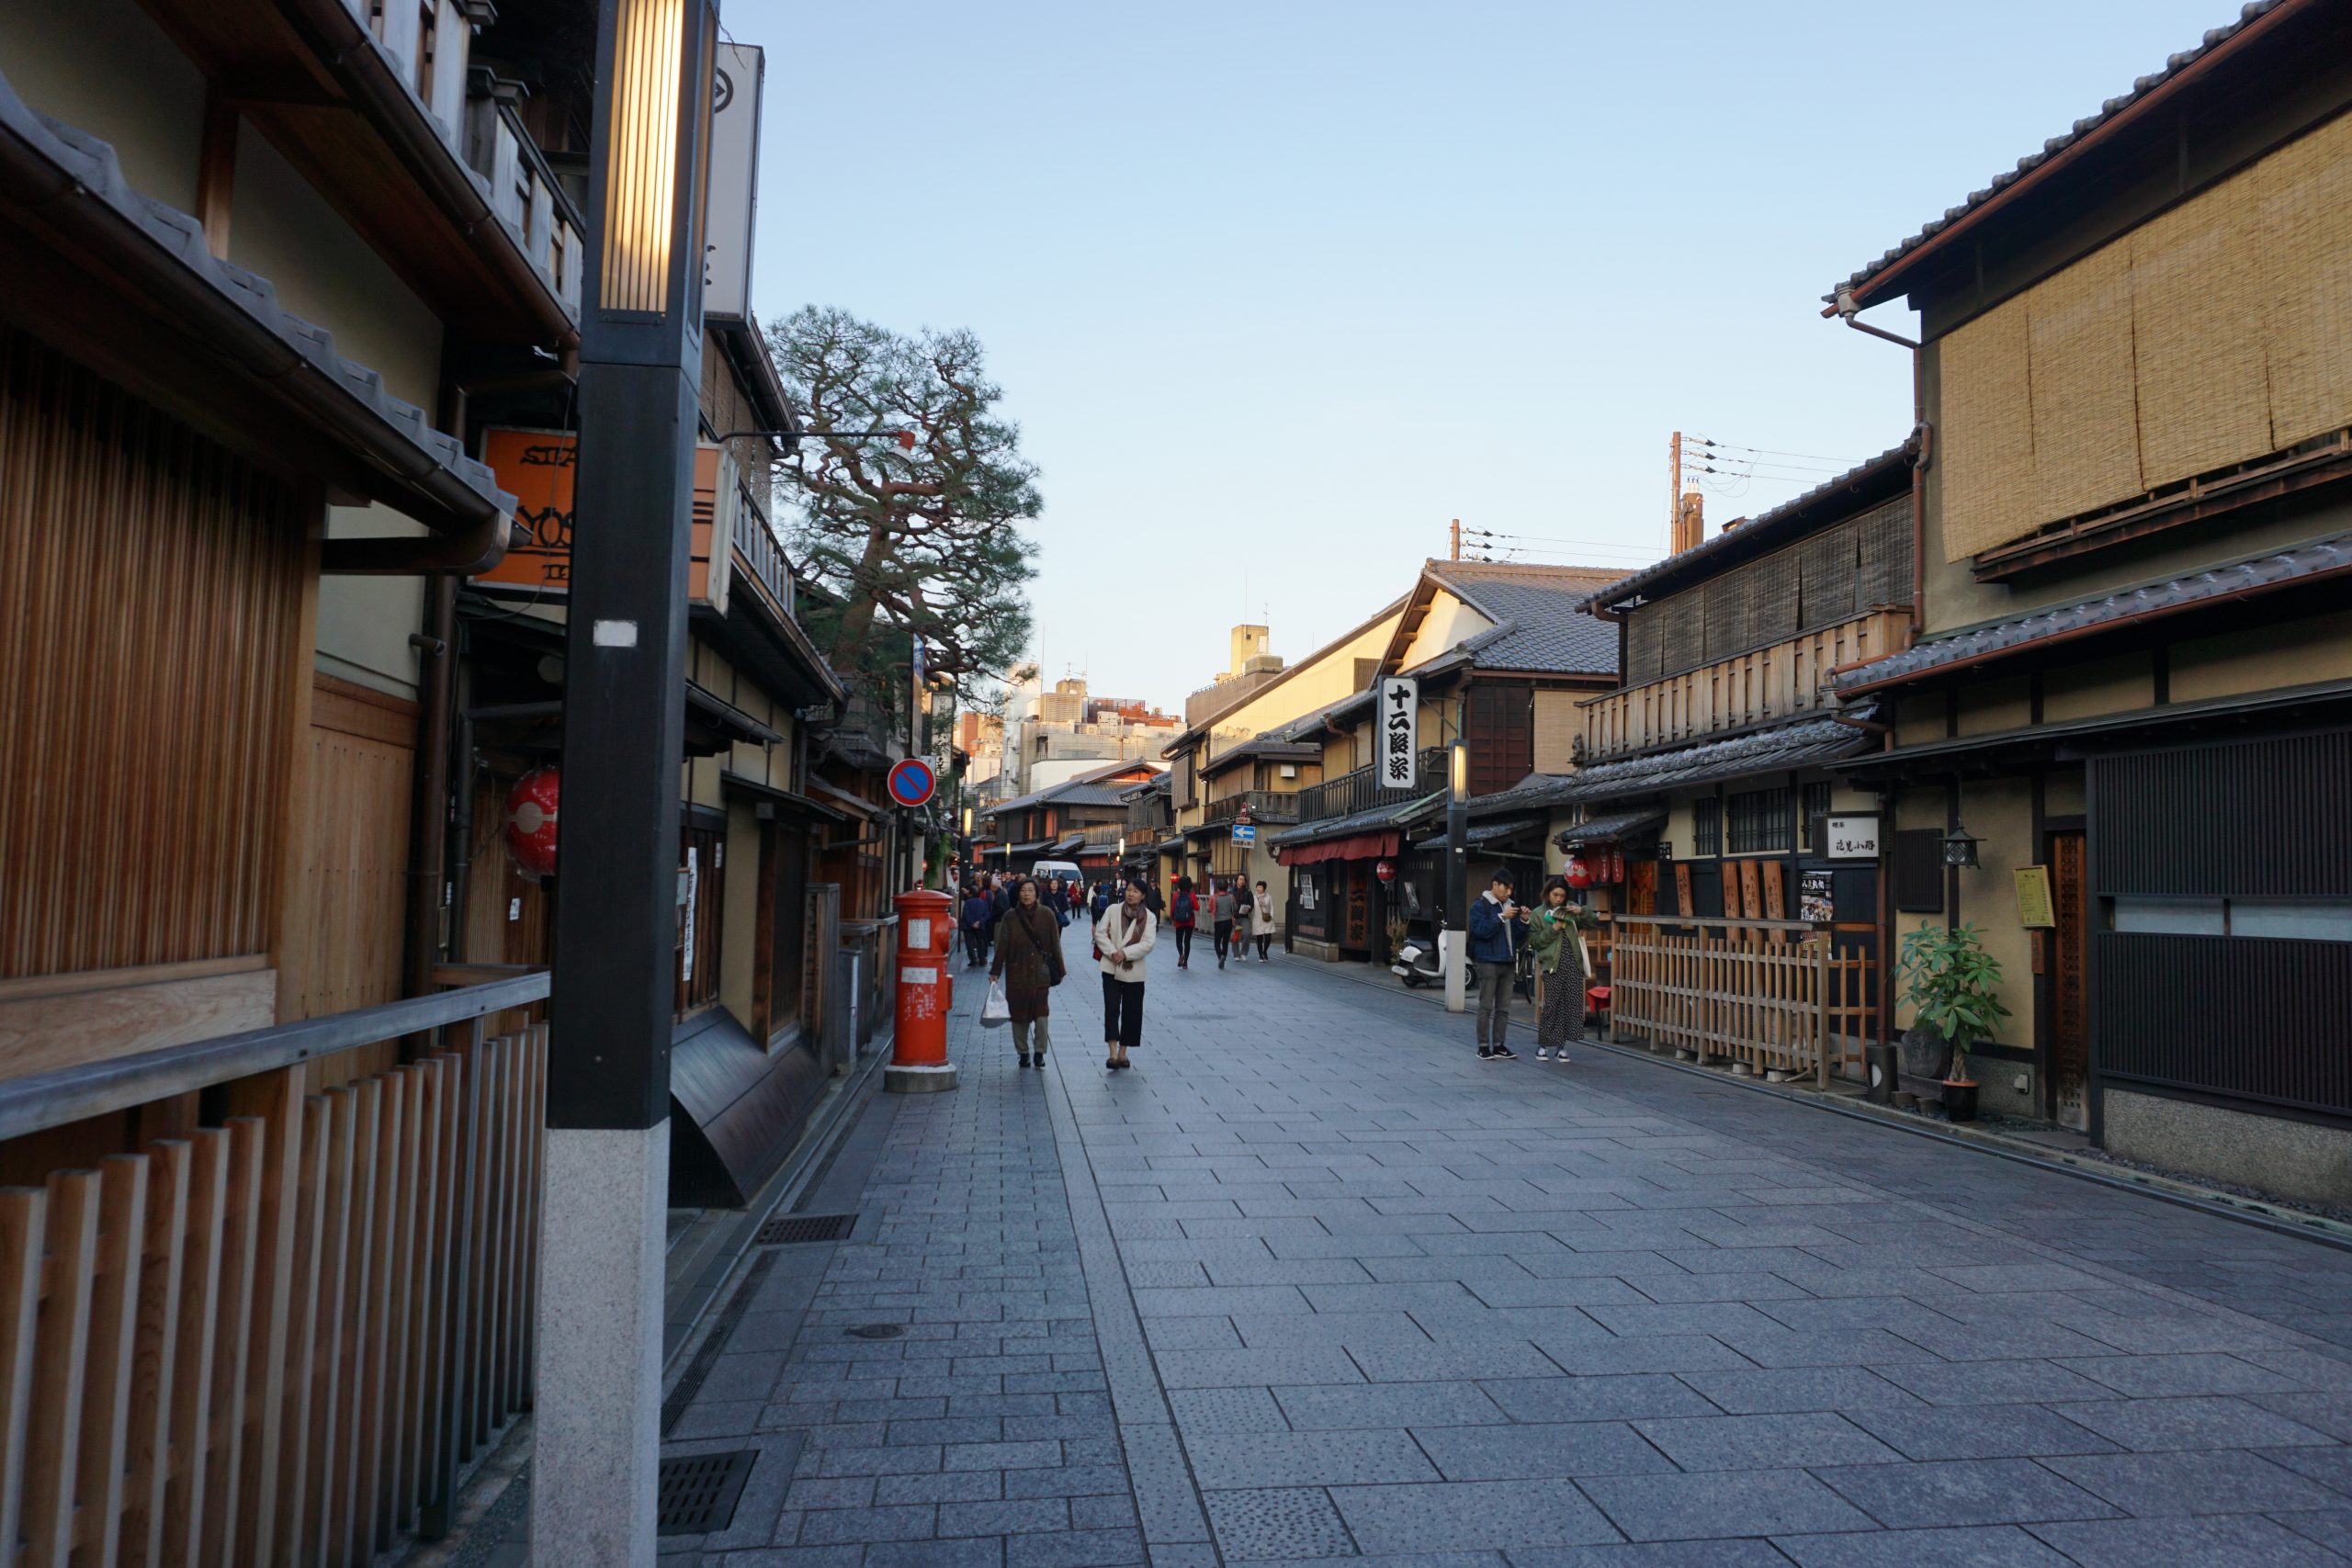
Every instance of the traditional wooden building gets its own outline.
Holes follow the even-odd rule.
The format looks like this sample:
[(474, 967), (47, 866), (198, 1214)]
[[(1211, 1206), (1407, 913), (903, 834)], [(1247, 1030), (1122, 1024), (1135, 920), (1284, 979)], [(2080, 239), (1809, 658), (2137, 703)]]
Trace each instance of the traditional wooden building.
[(1122, 864), (1122, 844), (1127, 833), (1129, 792), (1156, 779), (1161, 771), (1148, 761), (1113, 762), (979, 812), (989, 845), (981, 869), (1024, 872), (1040, 861), (1074, 862), (1090, 879), (1113, 873)]
[[(1430, 559), (1391, 618), (1358, 694), (1318, 713), (1312, 729), (1324, 748), (1323, 781), (1300, 794), (1296, 823), (1273, 840), (1289, 878), (1290, 946), (1320, 958), (1383, 961), (1402, 934), (1437, 930), (1443, 890), (1442, 809), (1446, 783), (1442, 750), (1458, 738), (1466, 743), (1472, 795), (1498, 797), (1539, 774), (1565, 773), (1571, 762), (1581, 699), (1614, 685), (1618, 654), (1616, 631), (1588, 613), (1588, 600), (1620, 574), (1591, 568)], [(1419, 755), (1408, 789), (1385, 788), (1378, 769), (1381, 729), (1374, 702), (1378, 682), (1395, 674), (1417, 682)], [(1541, 872), (1549, 811), (1538, 804), (1482, 821), (1478, 862)], [(1304, 739), (1306, 727), (1294, 726), (1288, 735)]]
[(1975, 1060), (1986, 1103), (2069, 1122), (2117, 1154), (2330, 1201), (2352, 1190), (2352, 11), (2338, 3), (2257, 3), (1835, 288), (1830, 309), (1849, 314), (1902, 297), (1918, 311), (1923, 456), (1915, 642), (1836, 676), (1838, 693), (1892, 719), (1884, 749), (1844, 765), (1849, 778), (1890, 794), (1895, 924), (1973, 924), (2003, 965), (2011, 1025)]

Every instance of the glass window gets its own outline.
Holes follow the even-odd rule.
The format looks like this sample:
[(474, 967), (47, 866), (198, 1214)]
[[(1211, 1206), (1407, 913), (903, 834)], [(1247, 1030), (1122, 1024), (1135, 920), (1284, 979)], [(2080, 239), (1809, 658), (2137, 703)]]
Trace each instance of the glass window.
[(2223, 902), (2219, 898), (2170, 898), (2126, 896), (2111, 899), (2111, 928), (2118, 932), (2207, 935), (2222, 936), (2225, 930)]
[(2233, 899), (2229, 901), (2230, 931), (2236, 936), (2324, 941), (2352, 942), (2352, 900), (2325, 900)]
[(1793, 850), (1794, 842), (1792, 793), (1785, 788), (1736, 794), (1730, 797), (1729, 851), (1734, 854)]
[(1718, 798), (1709, 797), (1693, 802), (1692, 807), (1694, 840), (1694, 854), (1699, 857), (1713, 857), (1722, 854), (1722, 803)]
[(1806, 836), (1807, 847), (1816, 853), (1822, 852), (1823, 846), (1812, 842), (1815, 824), (1831, 811), (1832, 787), (1827, 781), (1819, 781), (1803, 785), (1802, 801), (1803, 830)]

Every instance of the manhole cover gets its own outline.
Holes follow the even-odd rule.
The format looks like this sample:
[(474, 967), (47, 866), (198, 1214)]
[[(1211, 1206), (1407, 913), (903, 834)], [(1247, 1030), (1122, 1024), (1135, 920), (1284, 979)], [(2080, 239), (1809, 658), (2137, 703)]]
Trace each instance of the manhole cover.
[(905, 1332), (905, 1325), (890, 1323), (876, 1323), (851, 1326), (844, 1330), (847, 1336), (874, 1340), (888, 1339), (902, 1337)]
[(665, 1459), (661, 1461), (658, 1481), (658, 1534), (667, 1536), (710, 1533), (727, 1529), (731, 1523), (742, 1489), (759, 1455), (757, 1450)]
[(770, 1219), (760, 1227), (753, 1239), (755, 1246), (786, 1245), (834, 1241), (847, 1237), (854, 1228), (857, 1216), (854, 1214), (807, 1215), (791, 1214)]

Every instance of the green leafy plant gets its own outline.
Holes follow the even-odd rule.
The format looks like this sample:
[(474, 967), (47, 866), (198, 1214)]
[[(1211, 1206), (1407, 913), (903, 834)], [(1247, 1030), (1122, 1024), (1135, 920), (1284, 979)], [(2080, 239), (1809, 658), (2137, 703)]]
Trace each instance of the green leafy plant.
[(1896, 973), (1905, 984), (1904, 998), (1914, 1007), (1917, 1026), (1941, 1035), (1953, 1048), (1952, 1081), (1966, 1081), (1968, 1045), (1995, 1037), (2001, 1023), (2012, 1015), (1996, 995), (2003, 976), (2000, 964), (1984, 950), (1978, 929), (1970, 923), (1951, 930), (1927, 926), (1905, 934), (1901, 944)]

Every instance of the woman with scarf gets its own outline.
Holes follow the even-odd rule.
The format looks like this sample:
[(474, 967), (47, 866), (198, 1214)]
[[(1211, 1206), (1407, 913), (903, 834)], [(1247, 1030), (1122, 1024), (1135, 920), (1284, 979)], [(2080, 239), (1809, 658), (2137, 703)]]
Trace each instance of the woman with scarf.
[(1586, 988), (1590, 977), (1579, 932), (1599, 924), (1594, 917), (1571, 903), (1566, 882), (1555, 877), (1544, 886), (1543, 903), (1529, 924), (1526, 941), (1537, 973), (1540, 997), (1537, 1028), (1537, 1061), (1569, 1061), (1566, 1046), (1572, 1039), (1581, 1042)]
[(1158, 920), (1144, 904), (1141, 886), (1130, 883), (1121, 902), (1105, 910), (1095, 926), (1093, 942), (1103, 980), (1107, 1071), (1128, 1068), (1127, 1053), (1140, 1044), (1145, 958), (1156, 943)]
[(1037, 882), (1024, 876), (1015, 889), (1015, 902), (1001, 918), (997, 929), (990, 979), (1003, 978), (1020, 1068), (1041, 1067), (1048, 1044), (1049, 990), (1063, 980), (1067, 969), (1060, 944), (1061, 926), (1052, 910), (1041, 902)]

